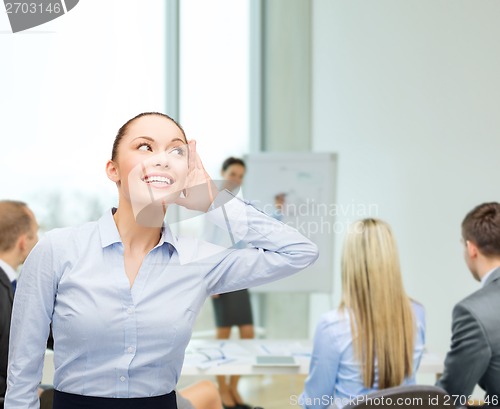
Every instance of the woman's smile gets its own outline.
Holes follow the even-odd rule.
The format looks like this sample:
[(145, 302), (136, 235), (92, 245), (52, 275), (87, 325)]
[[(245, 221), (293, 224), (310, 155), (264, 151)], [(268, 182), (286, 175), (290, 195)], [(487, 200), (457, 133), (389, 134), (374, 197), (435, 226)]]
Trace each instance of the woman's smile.
[(151, 187), (163, 189), (168, 188), (174, 184), (175, 180), (170, 174), (166, 173), (151, 173), (143, 176), (141, 180)]

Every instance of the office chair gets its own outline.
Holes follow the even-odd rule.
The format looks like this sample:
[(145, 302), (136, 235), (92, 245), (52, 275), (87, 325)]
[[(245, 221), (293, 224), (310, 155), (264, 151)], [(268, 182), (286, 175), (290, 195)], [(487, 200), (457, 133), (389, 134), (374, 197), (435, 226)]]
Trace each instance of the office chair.
[(343, 408), (353, 409), (378, 409), (391, 407), (391, 409), (412, 407), (422, 409), (460, 409), (466, 407), (460, 405), (442, 389), (436, 386), (424, 385), (407, 385), (405, 386), (399, 386), (373, 392), (352, 401)]

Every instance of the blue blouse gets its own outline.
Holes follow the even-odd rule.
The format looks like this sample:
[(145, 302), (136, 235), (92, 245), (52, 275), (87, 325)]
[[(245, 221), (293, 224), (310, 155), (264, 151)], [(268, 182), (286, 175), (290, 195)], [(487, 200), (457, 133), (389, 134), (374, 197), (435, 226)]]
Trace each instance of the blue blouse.
[[(347, 404), (350, 399), (365, 395), (377, 389), (378, 377), (377, 368), (375, 368), (374, 386), (370, 389), (364, 386), (362, 374), (362, 366), (354, 355), (353, 343), (349, 313), (339, 310), (333, 310), (323, 315), (318, 323), (314, 339), (314, 344), (309, 373), (305, 383), (305, 388), (297, 403), (306, 408), (328, 408), (331, 404), (339, 408)], [(415, 376), (424, 350), (425, 338), (425, 312), (423, 306), (413, 301), (412, 305), (416, 320), (417, 330), (414, 347), (413, 364), (413, 372), (412, 376), (404, 380), (402, 385), (415, 384)]]
[[(207, 213), (206, 217), (219, 226), (230, 230), (230, 235), (236, 241), (244, 238), (253, 247), (242, 249), (228, 249), (192, 238), (175, 237), (167, 226), (163, 227), (160, 242), (146, 255), (131, 289), (124, 268), (123, 245), (110, 210), (98, 221), (71, 228), (57, 229), (47, 233), (30, 254), (24, 265), (14, 303), (11, 332), (6, 409), (38, 408), (37, 387), (41, 379), (44, 353), (51, 321), (53, 326), (55, 374), (54, 385), (57, 390), (81, 395), (124, 398), (156, 396), (168, 393), (173, 390), (178, 380), (195, 319), (207, 296), (263, 284), (293, 274), (314, 262), (318, 255), (316, 245), (290, 227), (273, 219), (238, 198), (228, 197), (222, 199), (226, 204)], [(231, 194), (226, 191), (218, 195), (217, 200)]]

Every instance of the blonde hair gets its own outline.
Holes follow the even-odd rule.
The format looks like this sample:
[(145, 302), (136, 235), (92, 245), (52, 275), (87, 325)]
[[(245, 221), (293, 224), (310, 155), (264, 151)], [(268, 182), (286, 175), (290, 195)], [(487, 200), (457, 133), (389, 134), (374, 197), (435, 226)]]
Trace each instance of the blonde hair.
[(416, 329), (410, 300), (404, 290), (396, 244), (391, 228), (387, 223), (376, 219), (365, 219), (352, 224), (345, 240), (342, 257), (342, 297), (341, 308), (349, 310), (355, 355), (362, 364), (364, 386), (373, 387), (376, 365), (378, 369), (378, 389), (400, 385), (405, 378), (413, 373), (413, 352)]

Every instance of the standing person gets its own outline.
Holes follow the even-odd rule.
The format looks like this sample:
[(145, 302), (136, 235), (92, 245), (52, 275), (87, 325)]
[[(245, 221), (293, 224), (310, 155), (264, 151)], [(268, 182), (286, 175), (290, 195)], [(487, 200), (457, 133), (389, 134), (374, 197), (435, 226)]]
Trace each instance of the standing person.
[(492, 202), (479, 205), (470, 211), (465, 217), (462, 223), (462, 239), (464, 247), (464, 259), (474, 279), (481, 282), (481, 288), (456, 304), (453, 310), (451, 346), (444, 363), (444, 371), (437, 384), (450, 394), (460, 396), (460, 404), (465, 403), (477, 384), (486, 391), (485, 404), (491, 406), (500, 406), (500, 317), (498, 313), (500, 309), (500, 203)]
[(274, 209), (271, 215), (276, 219), (282, 222), (285, 216), (285, 215), (286, 193), (279, 193), (274, 196)]
[(374, 390), (415, 383), (415, 376), (424, 350), (425, 320), (423, 307), (409, 298), (404, 290), (396, 244), (390, 225), (378, 219), (364, 219), (353, 224), (347, 234), (344, 244), (342, 259), (342, 299), (340, 307), (323, 315), (316, 329), (309, 373), (303, 393), (298, 402), (305, 408), (326, 408), (332, 403), (338, 407), (344, 406), (350, 399), (368, 394)]
[[(116, 184), (118, 191), (118, 207), (107, 211), (98, 221), (48, 232), (32, 251), (24, 264), (13, 307), (7, 393), (5, 409), (34, 409), (38, 408), (37, 387), (41, 378), (43, 355), (51, 321), (54, 339), (54, 409), (173, 409), (177, 408), (174, 389), (182, 367), (185, 350), (190, 338), (195, 319), (207, 296), (266, 283), (305, 268), (317, 258), (317, 247), (295, 230), (272, 219), (225, 191), (219, 193), (204, 169), (194, 141), (188, 141), (181, 127), (171, 117), (158, 113), (143, 113), (126, 122), (118, 131), (106, 169), (107, 177)], [(253, 248), (227, 249), (193, 238), (174, 236), (164, 221), (166, 210), (173, 202), (194, 210), (208, 212), (207, 217), (220, 226), (227, 226), (235, 237), (253, 243)]]
[(12, 307), (17, 281), (17, 268), (23, 263), (38, 239), (38, 225), (34, 215), (25, 203), (17, 201), (3, 200), (0, 203), (0, 397), (5, 397), (7, 382), (7, 375), (9, 340)]
[[(239, 330), (240, 339), (249, 339), (254, 338), (254, 327), (249, 293), (247, 289), (220, 294), (212, 296), (213, 305), (217, 330), (216, 335), (217, 339), (229, 339), (232, 327), (237, 326)], [(243, 400), (237, 389), (240, 376), (236, 375), (229, 376), (229, 383), (226, 379), (226, 376), (217, 376), (217, 379), (223, 405), (227, 408), (250, 408)], [(224, 187), (231, 191), (238, 190), (242, 184), (246, 170), (246, 166), (243, 160), (238, 158), (230, 157), (222, 163), (221, 175), (224, 181)]]

